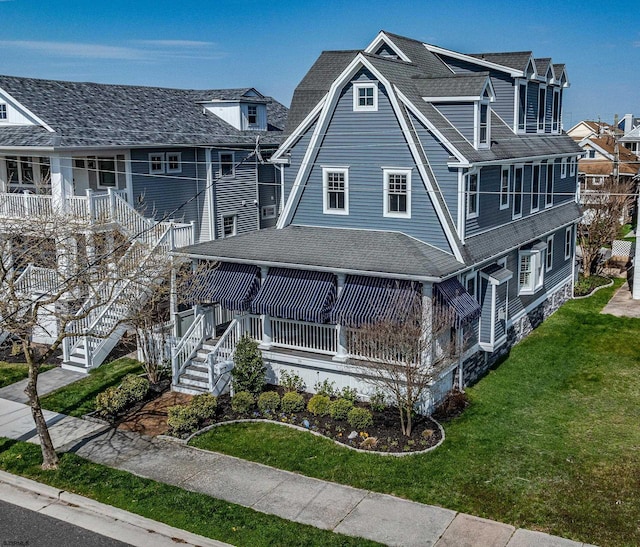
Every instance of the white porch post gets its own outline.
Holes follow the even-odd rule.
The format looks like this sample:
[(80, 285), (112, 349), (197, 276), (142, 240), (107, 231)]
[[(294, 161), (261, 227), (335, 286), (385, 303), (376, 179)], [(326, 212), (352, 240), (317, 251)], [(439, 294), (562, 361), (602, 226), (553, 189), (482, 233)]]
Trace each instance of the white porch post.
[(50, 159), (51, 179), (51, 191), (54, 210), (65, 211), (67, 198), (73, 196), (73, 171), (71, 157), (64, 158), (53, 154)]
[[(337, 352), (333, 359), (336, 361), (345, 362), (349, 356), (346, 345), (346, 331), (344, 326), (338, 323), (337, 328)], [(344, 287), (346, 276), (343, 272), (336, 275), (337, 279), (337, 298), (340, 297)]]
[(633, 264), (633, 276), (632, 299), (636, 300), (640, 299), (640, 239), (639, 235), (640, 229), (640, 194), (638, 194), (636, 209), (637, 222), (636, 227), (636, 231), (635, 254)]
[[(260, 349), (270, 349), (272, 346), (272, 333), (271, 316), (264, 314), (261, 315), (262, 329), (262, 341), (259, 345)], [(263, 266), (261, 269), (261, 283), (264, 283), (268, 272), (268, 267)]]
[(422, 335), (423, 339), (422, 348), (422, 356), (421, 358), (424, 364), (428, 364), (433, 362), (434, 357), (433, 353), (435, 349), (435, 340), (430, 339), (434, 337), (433, 328), (433, 288), (432, 284), (426, 282), (422, 284)]

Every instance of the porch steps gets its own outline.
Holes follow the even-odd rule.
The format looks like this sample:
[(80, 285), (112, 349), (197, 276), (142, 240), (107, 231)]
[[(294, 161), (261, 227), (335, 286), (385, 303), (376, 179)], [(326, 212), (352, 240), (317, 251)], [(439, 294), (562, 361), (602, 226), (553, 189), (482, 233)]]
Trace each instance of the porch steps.
[(218, 338), (209, 338), (203, 342), (201, 347), (194, 356), (178, 379), (178, 383), (173, 385), (173, 390), (182, 393), (195, 395), (209, 392), (209, 385), (208, 381), (209, 375), (209, 371), (207, 363), (208, 354), (215, 349)]

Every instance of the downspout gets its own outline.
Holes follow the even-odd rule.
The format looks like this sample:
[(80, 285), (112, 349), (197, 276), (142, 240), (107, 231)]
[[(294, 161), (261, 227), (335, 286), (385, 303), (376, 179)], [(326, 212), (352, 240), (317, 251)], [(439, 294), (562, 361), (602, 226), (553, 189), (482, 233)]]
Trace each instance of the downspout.
[(261, 162), (261, 158), (259, 144), (259, 137), (257, 137), (256, 140), (255, 168), (256, 186), (256, 196), (254, 201), (254, 205), (256, 210), (257, 230), (261, 229), (260, 200), (260, 178), (259, 174)]

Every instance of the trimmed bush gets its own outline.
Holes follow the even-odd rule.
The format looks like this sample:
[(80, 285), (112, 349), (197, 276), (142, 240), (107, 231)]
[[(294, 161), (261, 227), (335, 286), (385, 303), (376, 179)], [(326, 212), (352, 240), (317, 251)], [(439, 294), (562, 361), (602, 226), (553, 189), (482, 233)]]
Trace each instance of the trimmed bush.
[(200, 419), (197, 412), (197, 409), (190, 405), (177, 405), (169, 408), (167, 422), (171, 434), (177, 436), (183, 436), (193, 433), (199, 429)]
[(107, 389), (96, 397), (96, 409), (99, 413), (113, 417), (119, 414), (144, 399), (149, 391), (150, 385), (147, 379), (131, 374), (127, 374), (122, 380), (121, 384), (117, 387), (113, 386)]
[(263, 391), (266, 381), (266, 368), (264, 365), (261, 352), (258, 348), (258, 343), (245, 335), (240, 340), (237, 345), (233, 356), (234, 366), (231, 373), (234, 390), (236, 392), (241, 392), (245, 391), (256, 395)]
[(330, 397), (337, 396), (338, 392), (335, 387), (335, 382), (329, 382), (327, 378), (322, 382), (317, 382), (314, 386), (314, 391), (317, 393), (315, 394), (324, 395), (330, 398)]
[(284, 394), (281, 405), (284, 413), (290, 414), (300, 412), (304, 410), (304, 397), (299, 393), (293, 391)]
[(300, 376), (294, 372), (289, 372), (286, 370), (282, 370), (280, 373), (279, 384), (284, 390), (286, 392), (304, 392), (306, 388), (306, 384)]
[(265, 415), (274, 414), (277, 412), (280, 406), (280, 397), (278, 393), (274, 391), (268, 391), (260, 394), (257, 401), (257, 405), (260, 412)]
[(352, 402), (344, 398), (340, 398), (335, 400), (330, 403), (329, 413), (331, 417), (335, 420), (346, 420), (349, 412), (353, 409), (354, 406)]
[(355, 388), (351, 388), (347, 386), (345, 386), (341, 391), (339, 395), (340, 395), (340, 397), (348, 400), (355, 404), (357, 400), (357, 391)]
[(147, 394), (151, 385), (148, 380), (134, 374), (127, 374), (123, 379), (120, 387), (126, 394), (128, 399), (132, 402), (137, 402), (142, 400)]
[(381, 390), (377, 389), (369, 398), (369, 402), (372, 410), (378, 412), (382, 412), (386, 407), (386, 399), (384, 394)]
[(231, 401), (232, 410), (240, 414), (247, 414), (251, 410), (255, 403), (255, 400), (252, 394), (246, 391), (240, 391), (235, 394)]
[(373, 426), (373, 420), (372, 413), (367, 409), (359, 407), (354, 407), (348, 412), (347, 416), (347, 420), (350, 425), (356, 430), (361, 431)]
[(317, 416), (325, 416), (329, 414), (330, 407), (331, 403), (329, 396), (322, 394), (317, 394), (311, 397), (307, 405), (307, 410), (311, 413)]
[(209, 393), (206, 393), (194, 396), (189, 405), (201, 421), (213, 418), (215, 416), (217, 408), (217, 398), (213, 395)]

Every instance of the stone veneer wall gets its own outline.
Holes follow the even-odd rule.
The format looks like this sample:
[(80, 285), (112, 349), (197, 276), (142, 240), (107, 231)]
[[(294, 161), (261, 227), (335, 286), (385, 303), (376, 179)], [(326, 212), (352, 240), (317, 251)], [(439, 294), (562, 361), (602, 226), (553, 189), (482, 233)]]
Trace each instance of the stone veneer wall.
[(485, 352), (480, 350), (463, 363), (464, 375), (464, 386), (472, 385), (485, 375), (498, 360), (509, 353), (511, 347), (527, 336), (547, 318), (560, 308), (560, 306), (572, 297), (572, 283), (570, 279), (543, 302), (520, 318), (513, 322), (507, 331), (507, 340), (502, 346), (491, 353)]

